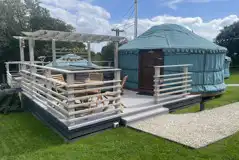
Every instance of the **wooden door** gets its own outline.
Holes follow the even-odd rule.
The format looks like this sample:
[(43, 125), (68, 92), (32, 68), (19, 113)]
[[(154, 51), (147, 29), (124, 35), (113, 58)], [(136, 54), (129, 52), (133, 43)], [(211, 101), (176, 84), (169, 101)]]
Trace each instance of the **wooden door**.
[[(139, 90), (144, 92), (153, 93), (154, 77), (155, 71), (154, 66), (164, 65), (164, 56), (162, 50), (156, 50), (152, 51), (146, 50), (144, 50), (140, 52), (139, 61)], [(163, 69), (161, 69), (161, 74), (163, 74)]]

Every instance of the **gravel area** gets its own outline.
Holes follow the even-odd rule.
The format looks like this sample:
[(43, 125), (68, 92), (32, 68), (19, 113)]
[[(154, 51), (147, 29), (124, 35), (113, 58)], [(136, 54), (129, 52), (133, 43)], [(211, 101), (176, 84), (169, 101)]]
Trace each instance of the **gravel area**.
[(163, 115), (157, 116), (136, 122), (130, 124), (127, 126), (134, 128), (147, 132), (160, 137), (165, 138), (190, 147), (195, 148), (200, 148), (208, 145), (222, 139), (227, 137), (239, 131), (239, 102), (220, 107), (215, 109), (202, 111), (197, 113), (179, 114), (173, 114)]
[(227, 84), (227, 86), (232, 87), (239, 87), (239, 84)]

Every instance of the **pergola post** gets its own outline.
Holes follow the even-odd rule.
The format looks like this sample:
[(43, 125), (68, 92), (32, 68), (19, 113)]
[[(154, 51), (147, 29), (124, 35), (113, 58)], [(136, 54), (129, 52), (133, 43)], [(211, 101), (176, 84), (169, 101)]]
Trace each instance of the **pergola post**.
[(87, 46), (88, 60), (88, 65), (92, 65), (91, 57), (91, 53), (90, 42), (87, 42)]
[(29, 40), (29, 51), (30, 63), (33, 64), (34, 62), (34, 41), (31, 37)]
[[(19, 40), (20, 56), (20, 61), (23, 62), (25, 61), (24, 51), (25, 43), (24, 45), (24, 40), (25, 39), (21, 38)], [(20, 67), (19, 70), (24, 69), (25, 69), (25, 65), (21, 64), (20, 63)]]
[(52, 62), (53, 66), (56, 66), (56, 44), (55, 39), (52, 39)]
[(114, 52), (114, 67), (117, 68), (118, 68), (118, 42), (114, 42), (115, 47)]
[(32, 87), (34, 86), (33, 83), (34, 82), (35, 84), (36, 80), (36, 77), (34, 75), (37, 71), (36, 72), (36, 67), (32, 66), (33, 64), (34, 66), (34, 50), (35, 40), (31, 38), (29, 40), (29, 50), (30, 62), (31, 66), (30, 64), (31, 80), (32, 78), (31, 82), (30, 86), (31, 86), (32, 93), (31, 95), (33, 99), (35, 95), (34, 91), (36, 90)]

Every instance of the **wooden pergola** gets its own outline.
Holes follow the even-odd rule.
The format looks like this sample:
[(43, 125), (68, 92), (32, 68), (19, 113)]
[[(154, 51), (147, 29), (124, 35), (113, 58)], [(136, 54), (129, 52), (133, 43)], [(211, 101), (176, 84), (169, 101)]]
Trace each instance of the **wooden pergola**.
[(118, 69), (118, 45), (119, 41), (126, 39), (124, 37), (105, 35), (89, 34), (85, 33), (65, 32), (61, 31), (45, 30), (37, 30), (39, 31), (31, 32), (21, 32), (26, 36), (14, 36), (14, 38), (19, 39), (20, 53), (20, 58), (23, 63), (24, 61), (24, 40), (28, 40), (29, 45), (30, 63), (34, 63), (34, 41), (38, 40), (41, 41), (52, 41), (52, 50), (53, 66), (56, 65), (56, 41), (69, 42), (78, 42), (87, 43), (88, 55), (88, 60), (90, 64), (91, 62), (91, 53), (90, 49), (91, 43), (98, 43), (110, 41), (113, 41), (115, 45), (114, 54), (114, 67)]

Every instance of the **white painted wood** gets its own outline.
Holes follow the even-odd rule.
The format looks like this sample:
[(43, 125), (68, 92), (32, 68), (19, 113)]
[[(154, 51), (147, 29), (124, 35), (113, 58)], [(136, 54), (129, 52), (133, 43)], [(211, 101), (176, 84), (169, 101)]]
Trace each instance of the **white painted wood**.
[(88, 58), (88, 62), (89, 64), (87, 65), (92, 65), (91, 58), (91, 46), (90, 42), (87, 42), (87, 48)]
[[(184, 79), (184, 84), (186, 90), (189, 86), (187, 85), (188, 75), (188, 66), (184, 66), (183, 69), (185, 78)], [(187, 93), (187, 91), (184, 92)]]
[(121, 85), (116, 85), (112, 86), (108, 86), (102, 87), (93, 88), (78, 90), (70, 90), (72, 91), (68, 90), (66, 93), (70, 95), (71, 94), (76, 94), (88, 92), (98, 90), (102, 90), (113, 89), (111, 88), (116, 89), (121, 87)]
[(167, 96), (165, 95), (170, 95), (178, 93), (184, 93), (185, 91), (189, 91), (193, 88), (186, 88), (188, 89), (184, 89), (170, 92), (165, 93), (161, 93), (158, 97)]
[(155, 68), (155, 78), (154, 82), (155, 84), (154, 83), (155, 87), (155, 91), (154, 100), (157, 105), (158, 101), (158, 97), (160, 93), (159, 90), (160, 87), (158, 87), (159, 81), (160, 83), (160, 77), (159, 79), (160, 75), (160, 68)]
[(53, 66), (56, 66), (56, 43), (55, 39), (52, 39), (52, 62)]
[(179, 65), (171, 65), (157, 66), (153, 66), (156, 68), (167, 68), (180, 67), (188, 66), (192, 66), (192, 64), (183, 64)]
[[(24, 49), (25, 45), (24, 43), (24, 39), (20, 38), (19, 41), (20, 55), (20, 61), (23, 62), (25, 61)], [(19, 69), (25, 69), (25, 66), (23, 65), (21, 65)]]
[[(38, 88), (42, 90), (47, 94), (51, 94), (57, 97), (62, 100), (68, 100), (68, 98), (54, 91), (53, 91), (51, 87), (49, 88), (45, 87), (44, 84), (44, 80), (37, 80), (37, 82), (32, 84), (34, 84), (34, 85), (38, 87)], [(30, 83), (31, 80), (27, 79), (30, 77), (25, 75), (24, 77), (28, 77), (23, 79), (26, 83)]]
[[(157, 85), (160, 87), (166, 86), (170, 86), (179, 84), (183, 84), (184, 82), (185, 81), (180, 81), (178, 82), (168, 83)], [(192, 80), (187, 80), (187, 84), (188, 83), (192, 82)]]
[[(72, 74), (68, 73), (67, 76), (67, 85), (71, 85), (74, 84), (75, 79), (74, 74)], [(74, 107), (73, 109), (69, 108), (67, 108), (69, 114), (72, 114), (70, 113), (75, 112), (75, 111)], [(70, 124), (71, 125), (75, 124), (70, 122), (70, 121), (72, 118), (76, 118), (74, 117), (76, 116), (73, 115), (69, 116), (69, 120)], [(67, 88), (67, 92), (69, 93), (70, 92), (74, 92), (74, 88)], [(68, 94), (68, 98), (70, 99), (75, 97), (75, 95), (73, 94)], [(69, 106), (74, 105), (74, 102), (68, 102), (68, 104)]]
[[(167, 77), (180, 76), (185, 75), (185, 73), (179, 73), (177, 74), (166, 74), (158, 76), (161, 77), (164, 78), (162, 77)], [(189, 72), (186, 74), (190, 75), (193, 73)]]
[[(50, 100), (45, 97), (34, 91), (34, 97), (33, 96), (30, 97), (36, 98), (35, 97), (39, 97), (39, 99), (45, 101), (49, 103), (53, 106), (59, 111), (66, 116), (69, 116), (69, 113), (64, 109), (60, 107), (58, 106), (60, 105), (58, 105), (51, 100)], [(24, 91), (28, 93), (31, 92), (29, 87), (25, 86), (27, 85), (21, 85), (23, 86), (23, 90), (26, 90)]]
[(122, 81), (120, 80), (112, 80), (108, 81), (103, 81), (99, 83), (100, 82), (92, 82), (88, 83), (90, 82), (82, 83), (77, 84), (77, 83), (66, 87), (71, 88), (81, 87), (88, 86), (92, 86), (92, 85), (97, 86), (113, 83), (119, 83)]
[[(161, 89), (160, 90), (161, 92), (168, 91), (172, 90), (177, 89), (185, 88), (186, 90), (186, 88), (192, 86), (187, 84), (186, 85), (176, 86), (177, 87), (172, 87)], [(160, 92), (156, 90), (155, 90), (155, 92)]]
[[(72, 101), (81, 100), (91, 99), (99, 96), (105, 96), (109, 95), (109, 92), (104, 92), (106, 93), (101, 93), (97, 94), (84, 96), (72, 98), (68, 99), (68, 101)], [(110, 92), (110, 95), (113, 95), (113, 97), (116, 97), (118, 93), (119, 94), (122, 92), (120, 91), (117, 92)]]
[[(81, 42), (85, 42), (98, 43), (108, 41), (116, 41), (118, 42), (126, 38), (122, 37), (116, 36), (103, 35), (89, 34), (83, 33), (79, 33), (65, 32), (59, 31), (41, 30), (37, 30), (39, 31), (31, 32), (21, 32), (27, 36), (28, 37), (22, 37), (23, 39), (27, 39), (32, 38), (36, 40), (43, 40), (45, 41), (54, 39), (58, 41)], [(14, 38), (18, 39), (21, 37), (17, 36), (14, 36)]]
[(188, 79), (192, 77), (190, 76), (186, 76), (188, 77), (183, 76), (182, 77), (172, 78), (163, 79), (164, 82), (178, 80), (180, 80), (185, 81), (183, 80)]
[(116, 88), (115, 92), (117, 92), (116, 97), (119, 98), (115, 100), (115, 103), (118, 105), (115, 105), (116, 110), (118, 108), (120, 108), (120, 104), (117, 103), (120, 103), (121, 93), (120, 95), (121, 91), (121, 87), (122, 87), (119, 81), (120, 81), (121, 76), (121, 72), (122, 71), (118, 70), (116, 71), (115, 72), (115, 80), (119, 82), (115, 82), (114, 85), (115, 88), (116, 86), (115, 90)]
[(114, 42), (115, 49), (114, 50), (114, 68), (118, 68), (118, 42)]
[(160, 101), (158, 102), (163, 102), (164, 100), (164, 102), (169, 100), (181, 98), (186, 96), (190, 94), (191, 93), (185, 93), (177, 95), (172, 95), (164, 97), (162, 97), (158, 99)]
[[(74, 122), (86, 119), (86, 118), (90, 119), (93, 118), (91, 119), (96, 118), (103, 117), (109, 115), (116, 114), (122, 110), (119, 109), (113, 109), (115, 110), (110, 110), (103, 112), (101, 112), (89, 115), (82, 117), (70, 119), (69, 122)], [(109, 105), (111, 106), (107, 106), (107, 107), (111, 107), (115, 105)]]
[[(93, 112), (97, 110), (102, 109), (109, 107), (112, 107), (114, 105), (106, 105), (108, 106), (103, 106), (92, 108), (88, 108), (84, 110), (75, 111), (74, 113), (70, 113), (70, 115), (73, 115), (86, 113)], [(119, 103), (118, 105), (120, 105)]]
[(34, 64), (34, 41), (31, 37), (28, 42), (29, 42), (29, 51), (30, 63), (33, 64)]
[[(87, 109), (87, 105), (90, 109), (90, 105), (94, 104), (94, 105), (98, 106), (96, 105), (100, 104), (104, 102), (111, 101), (115, 101), (120, 100), (120, 97), (115, 97), (107, 99), (106, 99), (94, 101), (84, 103), (69, 105), (68, 108), (71, 109), (71, 108), (84, 107), (84, 105)], [(96, 106), (95, 108), (97, 108)]]

